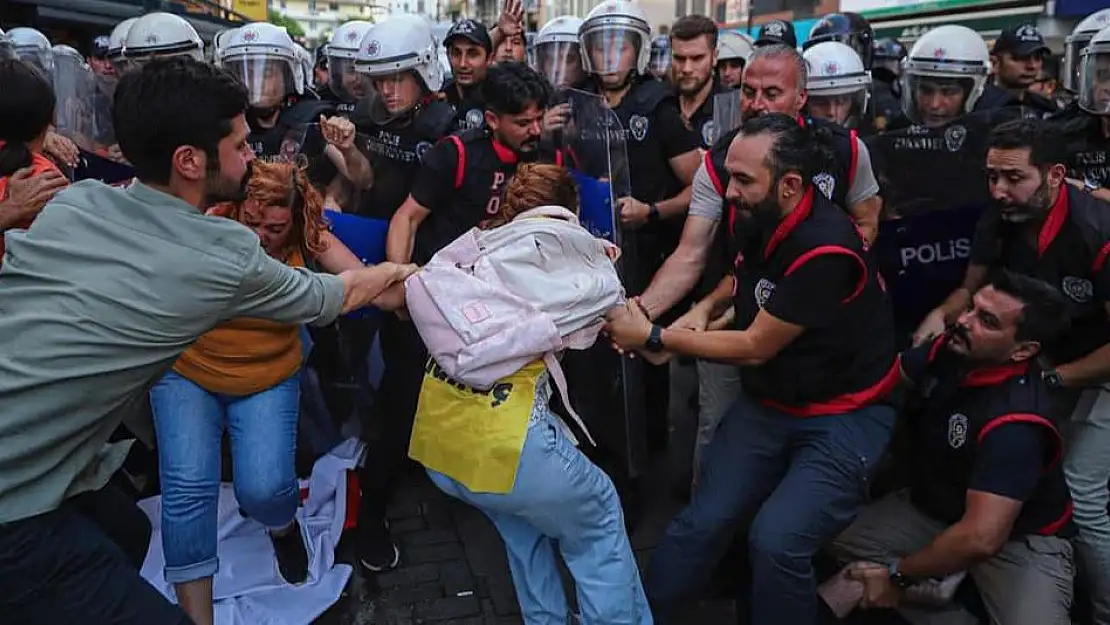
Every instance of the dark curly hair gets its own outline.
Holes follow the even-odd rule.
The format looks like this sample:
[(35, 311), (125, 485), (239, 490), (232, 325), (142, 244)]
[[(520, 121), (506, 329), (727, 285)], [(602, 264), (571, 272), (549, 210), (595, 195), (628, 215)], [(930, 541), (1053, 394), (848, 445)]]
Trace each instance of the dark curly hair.
[(551, 99), (553, 89), (543, 76), (523, 63), (517, 62), (502, 62), (490, 68), (481, 89), (488, 110), (497, 115), (518, 115), (531, 105), (535, 105), (543, 109)]

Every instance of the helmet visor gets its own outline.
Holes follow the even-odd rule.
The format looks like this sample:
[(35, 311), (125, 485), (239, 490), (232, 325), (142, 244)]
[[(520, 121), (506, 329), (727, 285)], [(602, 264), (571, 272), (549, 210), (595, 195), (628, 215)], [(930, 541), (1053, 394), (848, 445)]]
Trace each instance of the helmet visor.
[(372, 87), (355, 107), (355, 118), (368, 117), (374, 124), (385, 125), (410, 113), (425, 99), (425, 89), (422, 81), (412, 69), (388, 74), (377, 75), (370, 78)]
[(48, 79), (52, 79), (54, 66), (54, 58), (52, 50), (44, 50), (40, 48), (27, 46), (28, 47), (16, 47), (15, 51), (18, 58), (38, 68)]
[(636, 70), (644, 41), (640, 33), (624, 27), (597, 28), (583, 35), (582, 40), (586, 54), (585, 62), (587, 69), (599, 74), (617, 74)]
[(1096, 51), (1088, 48), (1086, 54), (1081, 57), (1079, 65), (1078, 94), (1079, 105), (1083, 110), (1096, 115), (1110, 115), (1110, 48)]
[(263, 56), (247, 56), (224, 59), (223, 66), (240, 80), (247, 89), (251, 106), (259, 108), (268, 108), (280, 105), (288, 95), (294, 91), (293, 66), (286, 60)]
[(1082, 51), (1090, 41), (1090, 37), (1071, 37), (1066, 40), (1065, 47), (1063, 65), (1061, 72), (1064, 87), (1073, 93), (1079, 92), (1079, 76), (1081, 56)]
[(672, 56), (670, 48), (656, 47), (652, 47), (649, 60), (649, 70), (655, 74), (664, 74), (670, 69)]
[(534, 49), (534, 69), (546, 77), (551, 84), (557, 88), (567, 87), (577, 85), (583, 80), (584, 74), (579, 44), (568, 42), (551, 42), (536, 45)]
[(866, 112), (869, 98), (869, 91), (865, 88), (860, 88), (854, 91), (832, 94), (817, 94), (810, 92), (806, 105), (806, 112), (809, 117), (824, 119), (848, 128), (859, 128)]
[(372, 89), (369, 77), (357, 71), (356, 72), (354, 59), (331, 57), (329, 61), (329, 84), (332, 90), (343, 102), (356, 102), (366, 96)]
[(945, 77), (907, 73), (903, 78), (902, 101), (903, 111), (909, 119), (915, 123), (931, 127), (942, 126), (965, 114), (967, 99), (975, 85), (975, 79), (967, 78)]

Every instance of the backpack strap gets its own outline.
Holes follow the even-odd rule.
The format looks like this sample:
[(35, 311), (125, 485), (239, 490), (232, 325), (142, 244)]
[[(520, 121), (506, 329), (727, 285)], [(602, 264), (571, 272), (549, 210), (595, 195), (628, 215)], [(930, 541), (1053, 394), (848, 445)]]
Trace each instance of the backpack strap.
[(554, 352), (548, 352), (544, 355), (543, 360), (551, 377), (555, 384), (562, 402), (570, 416), (583, 432), (590, 444), (596, 447), (597, 445), (581, 418), (574, 410), (571, 405), (567, 392), (567, 384), (564, 373), (558, 360), (555, 356)]
[(462, 140), (457, 135), (449, 135), (448, 139), (452, 141), (455, 145), (458, 153), (458, 161), (454, 184), (456, 190), (461, 188), (464, 180), (466, 161), (466, 155), (465, 146)]

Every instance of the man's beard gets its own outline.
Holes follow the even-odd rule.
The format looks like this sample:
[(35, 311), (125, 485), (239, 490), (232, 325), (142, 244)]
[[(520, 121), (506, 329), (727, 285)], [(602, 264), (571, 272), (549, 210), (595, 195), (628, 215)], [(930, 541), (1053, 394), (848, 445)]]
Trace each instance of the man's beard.
[(222, 202), (242, 202), (247, 198), (248, 186), (253, 168), (253, 162), (248, 164), (243, 176), (239, 181), (230, 180), (222, 176), (219, 165), (218, 160), (213, 168), (209, 168), (205, 181), (205, 205), (209, 206)]
[[(764, 198), (753, 204), (738, 202), (737, 205), (752, 234), (772, 232), (777, 228), (782, 219), (782, 210), (772, 190)], [(774, 189), (776, 185), (772, 184), (770, 189)]]
[(696, 84), (688, 88), (679, 86), (679, 90), (681, 95), (689, 97), (695, 95), (703, 89), (710, 81), (711, 77), (705, 77), (697, 81)]
[(1031, 196), (1026, 202), (1018, 204), (995, 201), (995, 205), (998, 210), (1000, 218), (1006, 222), (1016, 224), (1026, 223), (1048, 213), (1051, 203), (1046, 179)]

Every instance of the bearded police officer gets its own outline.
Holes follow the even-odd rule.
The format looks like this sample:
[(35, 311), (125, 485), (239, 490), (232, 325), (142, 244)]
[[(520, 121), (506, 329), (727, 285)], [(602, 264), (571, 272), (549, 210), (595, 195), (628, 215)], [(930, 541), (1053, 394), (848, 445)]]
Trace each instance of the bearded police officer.
[(654, 553), (646, 589), (660, 622), (669, 623), (681, 601), (704, 584), (720, 556), (719, 545), (737, 530), (748, 535), (755, 601), (738, 609), (750, 612), (753, 625), (817, 623), (819, 611), (811, 560), (818, 549), (846, 527), (866, 496), (862, 485), (888, 443), (895, 411), (882, 402), (898, 380), (890, 307), (861, 235), (849, 216), (819, 191), (813, 179), (833, 158), (827, 129), (799, 124), (795, 116), (770, 114), (747, 120), (727, 155), (730, 244), (733, 271), (703, 307), (703, 322), (732, 305), (735, 310), (735, 330), (697, 330), (653, 325), (634, 302), (614, 315), (607, 330), (622, 348), (719, 360), (741, 365), (743, 389), (706, 450), (696, 498), (673, 522)]
[[(851, 527), (834, 542), (833, 551), (843, 561), (867, 561), (850, 567), (848, 577), (864, 581), (863, 607), (895, 607), (913, 600), (912, 587), (921, 582), (970, 572), (992, 622), (1010, 625), (1069, 625), (1072, 594), (1072, 504), (1061, 466), (1064, 442), (1060, 428), (1070, 411), (1042, 378), (1037, 358), (1066, 327), (1068, 302), (1055, 287), (1035, 279), (1002, 270), (976, 293), (971, 304), (946, 333), (901, 355), (902, 375), (912, 386), (905, 416), (913, 441), (910, 487), (865, 508)], [(961, 622), (958, 604), (939, 609), (936, 622)]]
[[(355, 69), (367, 83), (361, 90), (367, 94), (353, 109), (350, 117), (367, 138), (375, 183), (362, 193), (356, 213), (388, 222), (410, 195), (423, 158), (441, 138), (451, 132), (456, 114), (450, 105), (433, 97), (443, 84), (443, 70), (438, 61), (438, 48), (426, 20), (416, 15), (397, 15), (377, 24), (366, 32), (355, 60)], [(360, 478), (362, 493), (357, 548), (360, 562), (371, 571), (381, 571), (397, 565), (400, 556), (384, 525), (386, 505), (398, 471), (395, 444), (370, 445)], [(387, 426), (396, 420), (403, 423), (412, 398), (404, 394), (406, 357), (420, 349), (410, 348), (412, 325), (393, 316), (382, 320), (381, 342), (386, 368), (381, 384), (388, 392), (381, 395), (380, 414), (386, 415), (386, 430), (391, 436), (395, 429)], [(353, 354), (368, 353), (375, 323), (353, 323), (344, 328)]]
[(986, 164), (994, 205), (984, 215), (977, 228), (964, 284), (926, 318), (915, 334), (915, 341), (922, 342), (939, 333), (968, 306), (990, 267), (1003, 267), (1042, 279), (1058, 287), (1074, 303), (1067, 331), (1046, 353), (1051, 366), (1042, 373), (1047, 384), (1063, 392), (1082, 393), (1074, 415), (1065, 470), (1075, 503), (1075, 520), (1079, 530), (1077, 546), (1082, 568), (1090, 574), (1097, 619), (1110, 614), (1110, 517), (1107, 508), (1110, 467), (1104, 460), (1110, 445), (1110, 411), (1103, 387), (1110, 375), (1110, 206), (1065, 183), (1064, 145), (1051, 127), (1037, 120), (1019, 120), (998, 126), (992, 134)]
[(718, 46), (718, 29), (714, 21), (707, 17), (698, 15), (691, 15), (680, 18), (674, 22), (670, 31), (671, 53), (671, 80), (677, 90), (681, 114), (687, 125), (702, 138), (702, 146), (707, 149), (711, 146), (717, 134), (713, 117), (715, 95), (731, 91), (714, 80), (714, 68), (717, 62), (716, 53)]
[(359, 20), (352, 20), (339, 25), (333, 32), (326, 48), (326, 59), (329, 78), (327, 93), (320, 96), (325, 100), (334, 103), (335, 109), (339, 114), (348, 115), (353, 109), (355, 104), (367, 95), (367, 84), (354, 68), (355, 59), (359, 52), (361, 43), (367, 31), (374, 25), (370, 22)]

